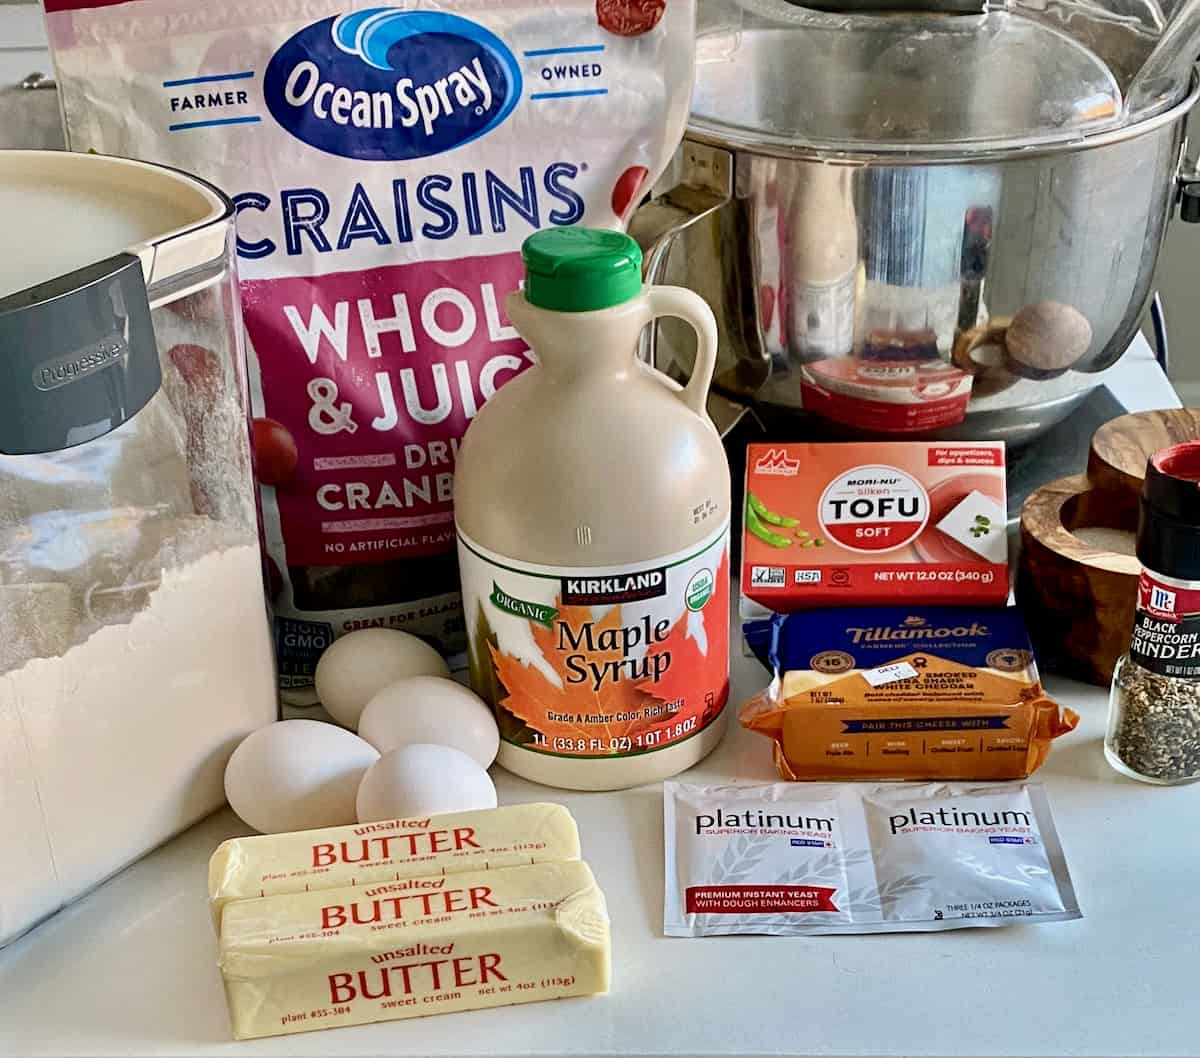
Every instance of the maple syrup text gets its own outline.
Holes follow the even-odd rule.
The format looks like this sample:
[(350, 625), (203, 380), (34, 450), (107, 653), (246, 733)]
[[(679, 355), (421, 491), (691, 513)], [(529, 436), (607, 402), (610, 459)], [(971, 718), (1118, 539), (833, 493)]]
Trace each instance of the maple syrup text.
[[(558, 646), (561, 651), (580, 651), (566, 655), (564, 664), (570, 674), (566, 678), (569, 684), (587, 684), (592, 691), (599, 692), (605, 684), (629, 680), (640, 681), (661, 679), (671, 666), (672, 656), (670, 650), (652, 654), (648, 651), (640, 658), (628, 657), (632, 650), (639, 647), (649, 648), (667, 639), (670, 633), (671, 621), (664, 619), (654, 622), (648, 613), (634, 625), (596, 630), (593, 622), (585, 622), (574, 630), (565, 622), (558, 622)], [(621, 660), (592, 660), (598, 655), (611, 655), (615, 653), (623, 655)]]

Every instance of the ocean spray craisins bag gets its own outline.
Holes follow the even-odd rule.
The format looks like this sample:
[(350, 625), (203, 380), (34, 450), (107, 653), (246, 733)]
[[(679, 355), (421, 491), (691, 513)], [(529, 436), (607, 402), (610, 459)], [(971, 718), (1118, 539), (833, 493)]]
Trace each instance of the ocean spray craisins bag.
[[(668, 161), (684, 129), (692, 80), (694, 0), (429, 0), (382, 8), (327, 0), (282, 0), (265, 5), (237, 0), (45, 0), (70, 148), (146, 158), (196, 173), (228, 191), (237, 206), (242, 300), (249, 342), (256, 456), (272, 585), (281, 686), (292, 701), (308, 695), (317, 656), (336, 635), (371, 624), (405, 628), (455, 651), (465, 643), (454, 551), (452, 472), (458, 441), (483, 401), (528, 364), (527, 348), (503, 316), (503, 298), (521, 279), (520, 243), (534, 229), (555, 225), (619, 227)], [(203, 332), (178, 319), (179, 341), (203, 346)]]

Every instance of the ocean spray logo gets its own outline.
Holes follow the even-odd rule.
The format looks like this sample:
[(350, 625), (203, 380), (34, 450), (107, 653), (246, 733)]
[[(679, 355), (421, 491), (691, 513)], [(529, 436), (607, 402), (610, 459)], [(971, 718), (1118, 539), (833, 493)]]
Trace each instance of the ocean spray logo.
[(360, 160), (410, 160), (450, 151), (491, 131), (507, 118), (521, 96), (522, 78), (518, 62), (506, 45), (490, 31), (467, 19), (447, 13), (374, 8), (322, 20), (299, 31), (276, 51), (264, 73), (264, 93), (268, 109), (280, 126), (309, 145), (329, 153)]

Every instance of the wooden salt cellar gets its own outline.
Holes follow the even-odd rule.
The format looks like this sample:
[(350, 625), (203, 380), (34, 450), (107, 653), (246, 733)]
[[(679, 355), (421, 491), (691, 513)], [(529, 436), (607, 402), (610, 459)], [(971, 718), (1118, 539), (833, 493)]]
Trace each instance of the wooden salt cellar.
[(1136, 530), (1137, 509), (1148, 457), (1163, 448), (1200, 437), (1200, 409), (1183, 409), (1150, 411), (1125, 415), (1112, 420), (1096, 431), (1091, 443), (1086, 475), (1096, 488), (1109, 494), (1114, 501), (1127, 503)]
[(1039, 488), (1026, 499), (1021, 516), (1021, 547), (1017, 594), (1036, 647), (1046, 659), (1054, 659), (1059, 670), (1092, 683), (1108, 686), (1117, 660), (1128, 646), (1140, 566), (1132, 551), (1106, 549), (1078, 536), (1080, 530), (1091, 529), (1136, 532), (1139, 500), (1147, 459), (1152, 453), (1173, 443), (1200, 438), (1200, 409), (1169, 409), (1124, 415), (1103, 426), (1092, 438), (1086, 474), (1063, 478)]

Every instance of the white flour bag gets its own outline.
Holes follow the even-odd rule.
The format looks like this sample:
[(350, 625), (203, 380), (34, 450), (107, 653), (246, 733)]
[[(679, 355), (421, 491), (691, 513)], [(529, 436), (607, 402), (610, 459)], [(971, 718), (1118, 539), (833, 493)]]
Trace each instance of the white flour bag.
[(164, 162), (207, 178), (231, 195), (237, 208), (242, 299), (250, 350), (253, 423), (281, 684), (290, 701), (310, 700), (314, 662), (334, 637), (358, 627), (383, 626), (413, 630), (452, 652), (465, 644), (454, 549), (452, 474), (458, 441), (481, 404), (528, 363), (527, 349), (503, 315), (503, 299), (523, 275), (518, 247), (533, 230), (558, 224), (619, 228), (668, 161), (684, 130), (692, 81), (694, 0), (424, 0), (380, 6), (349, 0), (124, 0), (45, 0), (70, 147)]

